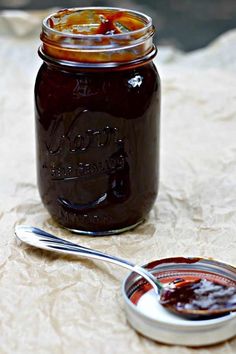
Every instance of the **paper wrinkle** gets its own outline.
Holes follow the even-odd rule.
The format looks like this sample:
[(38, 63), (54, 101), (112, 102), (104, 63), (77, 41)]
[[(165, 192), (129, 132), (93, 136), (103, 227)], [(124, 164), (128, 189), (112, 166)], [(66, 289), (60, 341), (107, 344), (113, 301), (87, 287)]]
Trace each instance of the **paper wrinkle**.
[[(172, 48), (160, 48), (156, 61), (162, 80), (163, 103), (162, 108), (160, 186), (159, 196), (147, 221), (131, 232), (116, 236), (97, 238), (74, 235), (59, 227), (52, 219), (42, 205), (36, 188), (33, 97), (34, 80), (41, 62), (37, 56), (38, 38), (41, 20), (48, 12), (44, 13), (35, 12), (32, 17), (28, 13), (0, 14), (0, 66), (1, 70), (0, 91), (1, 120), (0, 139), (1, 158), (0, 163), (0, 223), (1, 227), (0, 250), (0, 334), (1, 340), (0, 353), (30, 354), (34, 352), (38, 354), (122, 354), (127, 352), (141, 354), (195, 354), (234, 354), (236, 350), (236, 339), (211, 347), (195, 349), (160, 344), (145, 338), (132, 329), (126, 320), (120, 286), (128, 271), (114, 265), (36, 250), (16, 242), (14, 235), (15, 224), (27, 224), (36, 226), (78, 243), (128, 259), (141, 265), (155, 259), (178, 255), (211, 257), (236, 265), (236, 138), (236, 82), (235, 78), (236, 62), (236, 29), (227, 33), (205, 48), (186, 55)], [(23, 20), (25, 27), (21, 26)]]

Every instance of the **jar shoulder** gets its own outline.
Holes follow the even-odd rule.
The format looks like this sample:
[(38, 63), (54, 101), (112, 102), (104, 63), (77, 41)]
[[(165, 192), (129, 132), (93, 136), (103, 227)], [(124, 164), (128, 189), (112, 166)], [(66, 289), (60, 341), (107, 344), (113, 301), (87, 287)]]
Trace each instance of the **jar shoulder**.
[[(35, 88), (39, 83), (53, 86), (55, 88), (59, 84), (61, 88), (70, 82), (77, 81), (86, 81), (90, 83), (101, 80), (106, 81), (115, 81), (119, 79), (118, 84), (126, 83), (126, 80), (132, 87), (132, 78), (139, 76), (147, 81), (148, 79), (160, 85), (160, 77), (156, 65), (152, 62), (142, 65), (135, 67), (126, 68), (122, 70), (106, 70), (88, 71), (79, 69), (71, 68), (66, 68), (62, 66), (55, 66), (48, 64), (44, 62), (39, 69), (36, 77), (36, 81)], [(140, 82), (136, 82), (136, 85), (140, 84)]]
[(160, 80), (158, 72), (154, 64), (151, 62), (144, 65), (124, 70), (99, 71), (87, 71), (58, 68), (53, 67), (44, 63), (39, 70), (36, 81), (35, 88), (35, 97), (37, 105), (39, 111), (43, 112), (55, 110), (56, 111), (71, 111), (75, 109), (79, 106), (92, 110), (101, 111), (105, 109), (110, 112), (116, 112), (116, 115), (137, 117), (144, 113), (153, 102), (153, 98), (160, 97)]

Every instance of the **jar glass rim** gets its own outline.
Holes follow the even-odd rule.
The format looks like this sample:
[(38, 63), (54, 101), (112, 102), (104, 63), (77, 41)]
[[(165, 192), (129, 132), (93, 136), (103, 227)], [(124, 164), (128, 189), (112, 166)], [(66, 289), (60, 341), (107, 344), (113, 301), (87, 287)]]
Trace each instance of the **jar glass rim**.
[[(127, 35), (137, 35), (153, 27), (152, 21), (151, 17), (138, 11), (123, 8), (115, 7), (108, 7), (97, 6), (93, 7), (81, 7), (69, 8), (65, 10), (72, 12), (70, 13), (86, 10), (106, 10), (123, 11), (127, 13), (133, 14), (137, 16), (142, 19), (144, 23), (144, 27), (139, 29), (123, 33), (109, 34), (104, 36), (107, 38), (114, 38), (112, 39), (118, 38), (122, 39), (127, 37)], [(51, 14), (44, 19), (42, 23), (42, 29), (55, 35), (64, 36), (76, 39), (87, 39), (85, 38), (91, 39), (95, 39), (104, 35), (99, 34), (78, 34), (65, 32), (53, 29), (48, 24), (49, 20), (54, 16), (61, 12), (66, 9), (64, 9), (58, 11)]]

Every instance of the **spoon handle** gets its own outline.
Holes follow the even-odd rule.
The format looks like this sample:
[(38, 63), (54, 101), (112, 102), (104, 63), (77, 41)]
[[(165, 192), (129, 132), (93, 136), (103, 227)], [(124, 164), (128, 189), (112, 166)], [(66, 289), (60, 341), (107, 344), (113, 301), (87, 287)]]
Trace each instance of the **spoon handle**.
[(58, 252), (66, 254), (75, 254), (82, 257), (105, 261), (124, 267), (141, 275), (153, 286), (154, 290), (158, 293), (162, 289), (162, 285), (152, 274), (142, 267), (136, 265), (129, 261), (122, 259), (118, 257), (112, 256), (102, 252), (82, 246), (64, 239), (57, 237), (38, 228), (22, 225), (17, 225), (15, 229), (15, 234), (18, 239), (23, 242), (35, 247), (46, 250)]

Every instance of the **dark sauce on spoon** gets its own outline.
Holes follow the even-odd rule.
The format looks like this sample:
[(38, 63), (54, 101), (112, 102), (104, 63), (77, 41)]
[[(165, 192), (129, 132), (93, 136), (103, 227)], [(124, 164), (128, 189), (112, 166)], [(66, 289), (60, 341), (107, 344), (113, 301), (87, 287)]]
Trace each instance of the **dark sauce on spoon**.
[(200, 316), (209, 311), (209, 315), (218, 315), (222, 312), (228, 309), (231, 311), (235, 308), (236, 311), (236, 287), (223, 285), (206, 279), (198, 279), (194, 281), (185, 281), (180, 279), (173, 282), (175, 286), (172, 287), (171, 284), (162, 291), (160, 299), (160, 303), (166, 308), (179, 314), (195, 313)]

